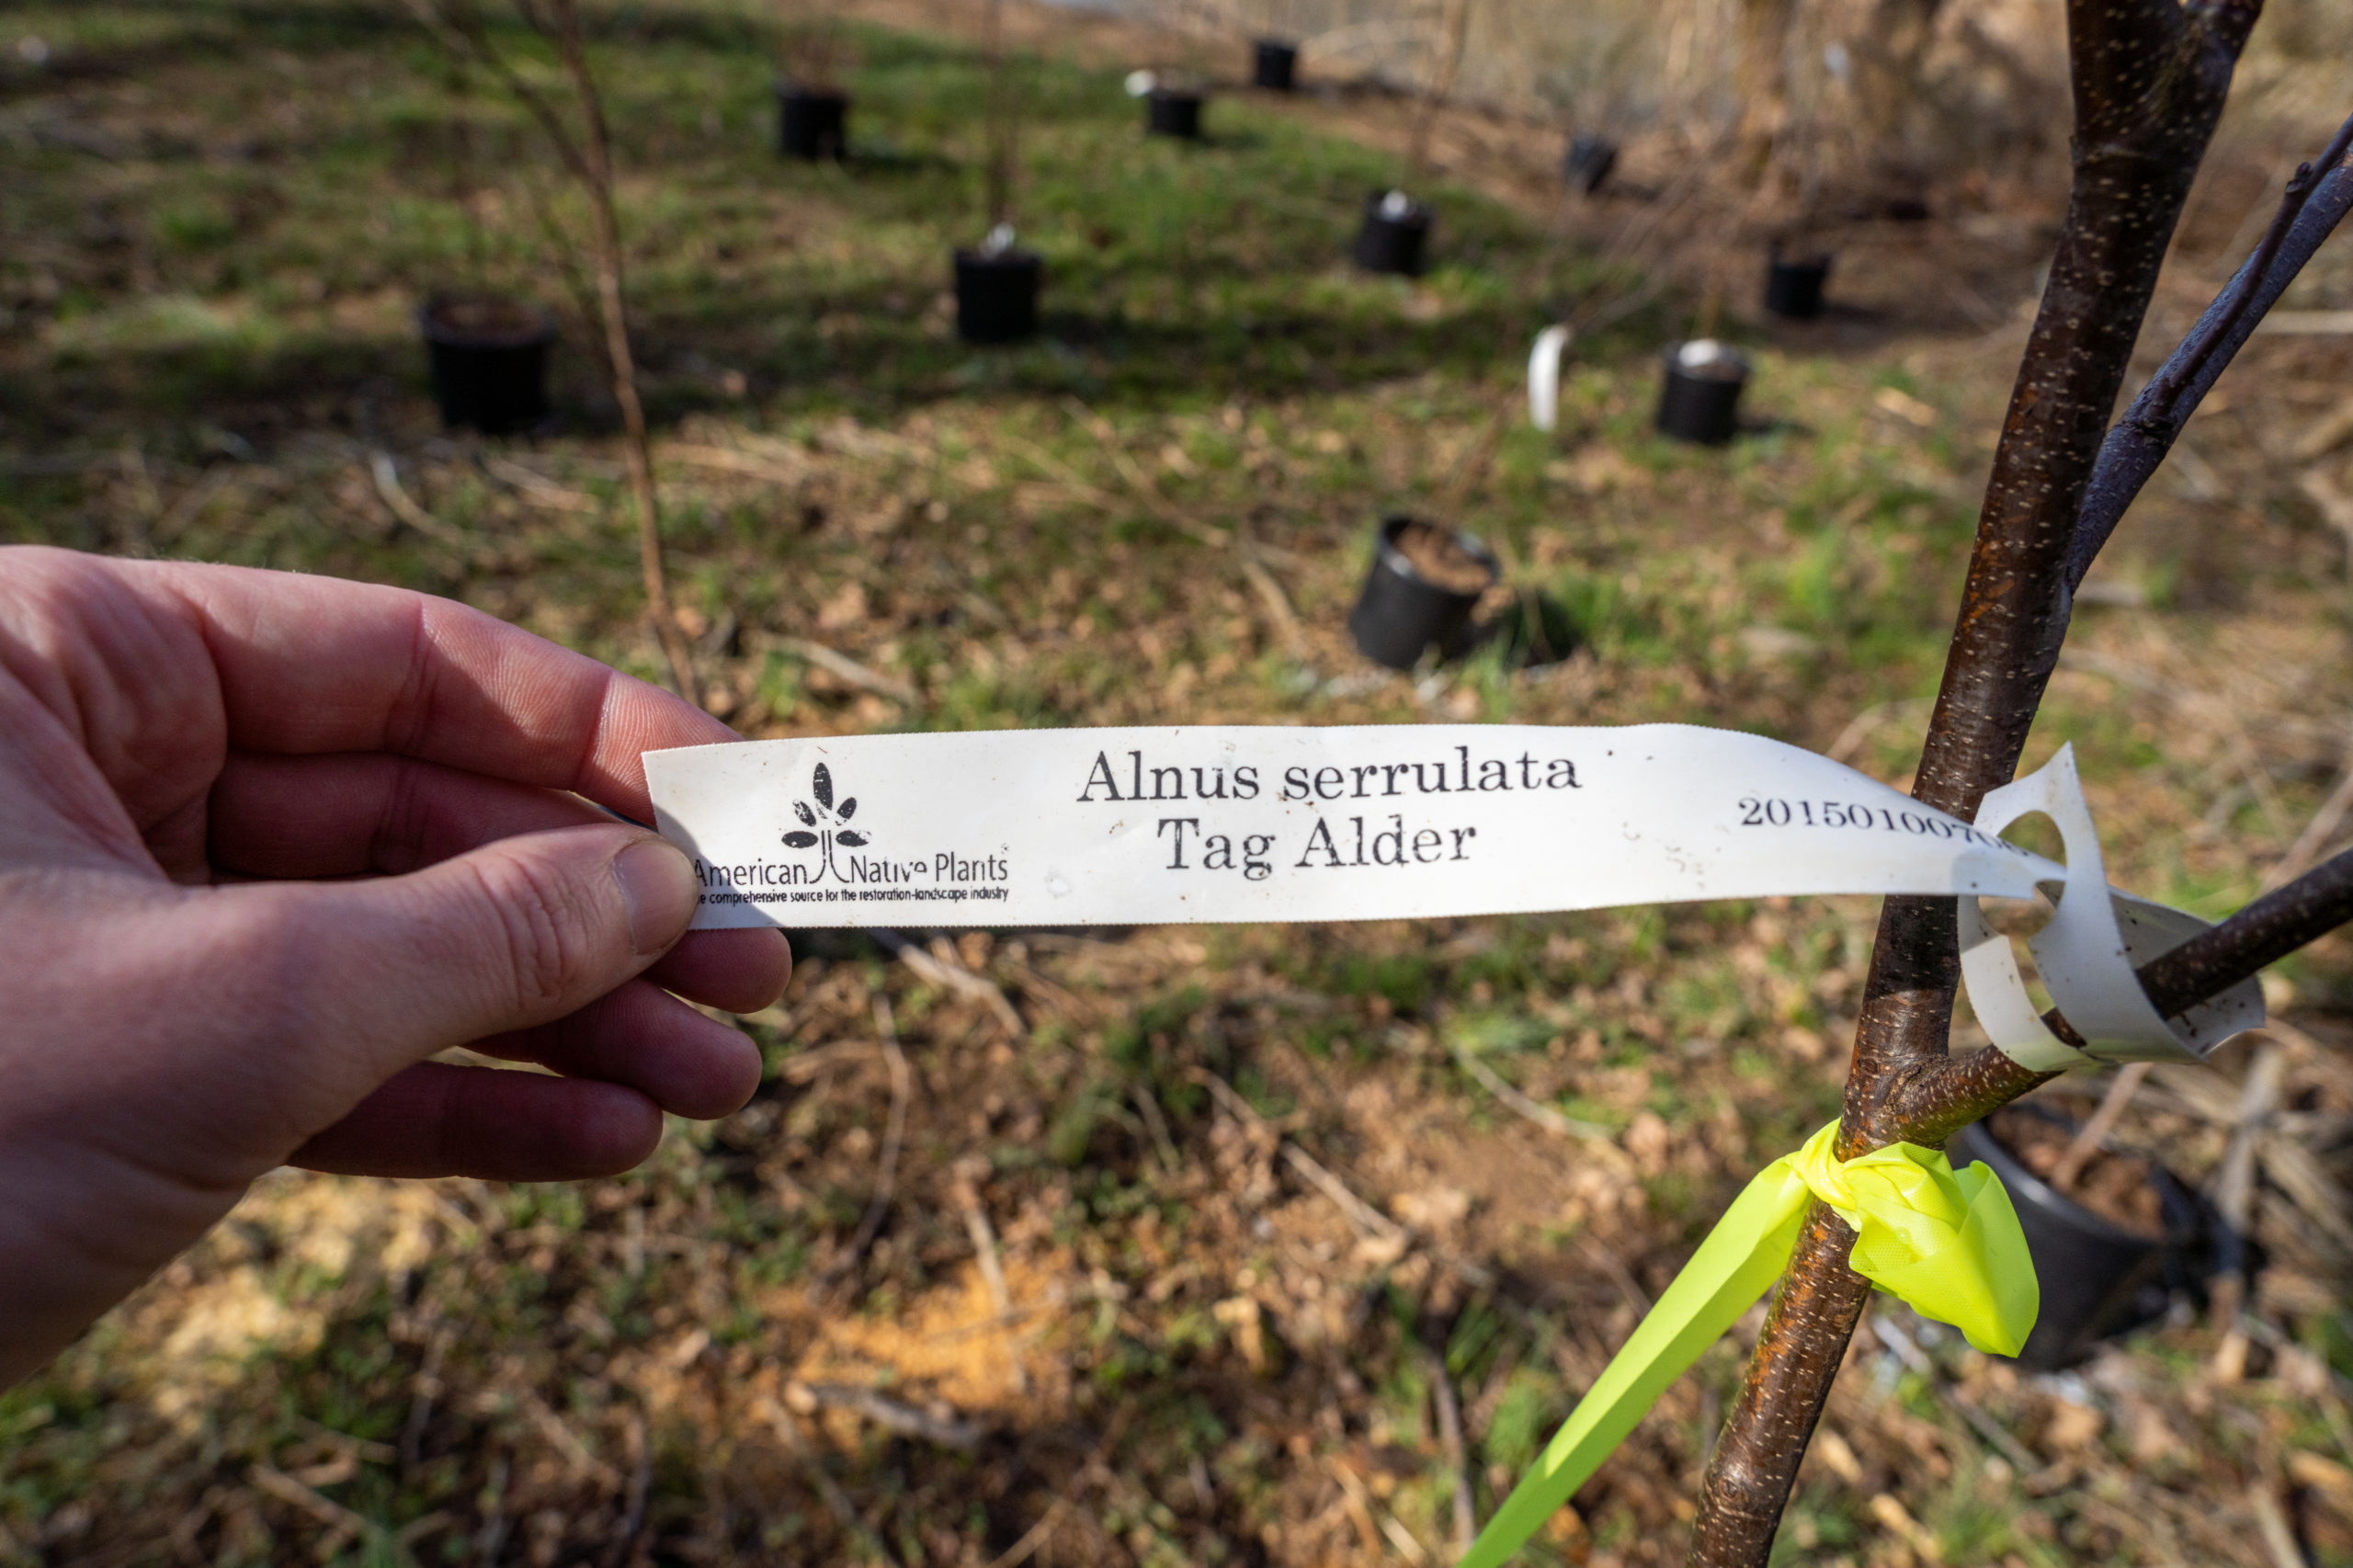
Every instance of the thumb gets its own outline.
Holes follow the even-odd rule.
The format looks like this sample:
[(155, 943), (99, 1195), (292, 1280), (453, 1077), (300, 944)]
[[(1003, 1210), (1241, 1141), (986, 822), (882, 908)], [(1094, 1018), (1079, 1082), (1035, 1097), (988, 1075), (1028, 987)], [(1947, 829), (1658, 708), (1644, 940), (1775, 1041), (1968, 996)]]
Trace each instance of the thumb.
[(323, 960), (311, 985), (319, 1021), (362, 1044), (378, 1079), (446, 1048), (556, 1020), (614, 989), (647, 968), (685, 933), (700, 896), (697, 876), (684, 853), (644, 831), (599, 824), (501, 839), (414, 873), (369, 881), (314, 885), (304, 918), (317, 923), (307, 949)]

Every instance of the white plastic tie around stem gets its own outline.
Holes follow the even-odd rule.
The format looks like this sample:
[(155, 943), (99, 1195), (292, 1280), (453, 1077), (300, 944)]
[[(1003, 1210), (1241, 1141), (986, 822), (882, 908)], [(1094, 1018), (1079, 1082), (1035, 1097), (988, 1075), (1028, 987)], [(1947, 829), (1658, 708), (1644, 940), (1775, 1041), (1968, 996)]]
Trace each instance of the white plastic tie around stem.
[(2250, 978), (2172, 1020), (2160, 1016), (2139, 982), (2135, 970), (2209, 927), (2211, 924), (2187, 913), (2115, 891), (2108, 883), (2098, 841), (2070, 744), (2039, 770), (1986, 795), (1973, 824), (1992, 835), (2026, 815), (2041, 812), (2057, 826), (2063, 843), (2066, 876), (2052, 919), (2027, 942), (2041, 978), (2059, 1011), (2086, 1044), (2079, 1050), (2060, 1040), (2043, 1022), (2028, 991), (2009, 939), (1990, 929), (1973, 894), (1957, 900), (1961, 965), (1972, 1007), (1996, 1048), (2032, 1071), (2051, 1071), (2093, 1061), (2201, 1062), (2229, 1037), (2265, 1022), (2260, 985)]

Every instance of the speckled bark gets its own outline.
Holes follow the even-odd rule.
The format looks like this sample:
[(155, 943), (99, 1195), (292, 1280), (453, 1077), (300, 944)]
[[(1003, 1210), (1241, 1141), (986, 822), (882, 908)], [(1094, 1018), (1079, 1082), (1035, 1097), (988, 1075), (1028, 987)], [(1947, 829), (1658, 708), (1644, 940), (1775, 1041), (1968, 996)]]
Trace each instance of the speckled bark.
[[(2068, 18), (2076, 108), (2074, 176), (2068, 214), (2003, 427), (1949, 656), (1915, 791), (1919, 800), (1965, 818), (2013, 773), (2068, 624), (2071, 597), (2066, 568), (2075, 523), (2169, 241), (2261, 1), (2070, 0)], [(1847, 1266), (1852, 1233), (1817, 1208), (1773, 1307), (1717, 1449), (1690, 1544), (1691, 1568), (1764, 1568), (1792, 1481), (1869, 1290)], [(1838, 1148), (1846, 1155), (1907, 1135), (1895, 1090), (1945, 1062), (1958, 964), (1950, 900), (1888, 899), (1861, 1010)]]

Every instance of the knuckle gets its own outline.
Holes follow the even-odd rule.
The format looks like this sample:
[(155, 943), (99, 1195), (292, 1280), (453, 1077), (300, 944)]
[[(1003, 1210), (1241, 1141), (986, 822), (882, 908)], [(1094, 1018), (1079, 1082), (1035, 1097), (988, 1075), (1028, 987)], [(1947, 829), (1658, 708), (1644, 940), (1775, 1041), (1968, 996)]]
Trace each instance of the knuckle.
[(504, 959), (501, 968), (513, 1006), (522, 1014), (542, 1013), (563, 1004), (593, 969), (598, 946), (578, 890), (553, 869), (520, 857), (502, 857), (476, 868), (492, 919), (492, 937)]

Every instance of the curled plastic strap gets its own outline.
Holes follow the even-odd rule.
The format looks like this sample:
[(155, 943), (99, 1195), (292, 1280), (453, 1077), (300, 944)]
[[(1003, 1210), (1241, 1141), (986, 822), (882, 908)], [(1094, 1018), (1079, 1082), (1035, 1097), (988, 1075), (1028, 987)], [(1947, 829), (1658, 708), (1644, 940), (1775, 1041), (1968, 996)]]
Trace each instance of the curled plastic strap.
[(1529, 360), (1529, 396), (1530, 422), (1537, 429), (1550, 433), (1557, 427), (1562, 357), (1573, 339), (1572, 328), (1565, 324), (1554, 324), (1544, 329), (1536, 339)]
[(2064, 846), (2066, 874), (2052, 918), (2027, 944), (2057, 1008), (2087, 1044), (2077, 1051), (2046, 1028), (2026, 988), (2009, 941), (1988, 927), (1973, 894), (1957, 900), (1962, 971), (1972, 1008), (1996, 1047), (2031, 1071), (2049, 1071), (2089, 1061), (2200, 1062), (2232, 1035), (2264, 1023), (2261, 988), (2250, 979), (2169, 1021), (2149, 1002), (2135, 970), (2210, 926), (2195, 915), (2111, 890), (2070, 744), (2038, 771), (1986, 795), (1973, 824), (1992, 835), (2024, 816), (2040, 812), (2057, 825)]
[(1989, 1166), (1976, 1164), (1956, 1173), (1944, 1153), (1899, 1142), (1840, 1162), (1834, 1153), (1836, 1122), (1818, 1131), (1801, 1149), (1767, 1165), (1739, 1196), (1595, 1382), (1456, 1567), (1498, 1568), (1606, 1461), (1661, 1395), (1786, 1270), (1812, 1200), (1825, 1202), (1859, 1233), (1850, 1261), (1855, 1270), (1929, 1317), (1951, 1324), (1982, 1351), (2015, 1356), (2032, 1329), (2040, 1303), (2031, 1256), (2006, 1191)]

